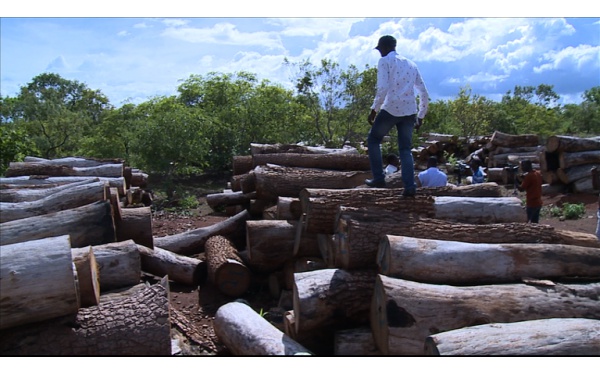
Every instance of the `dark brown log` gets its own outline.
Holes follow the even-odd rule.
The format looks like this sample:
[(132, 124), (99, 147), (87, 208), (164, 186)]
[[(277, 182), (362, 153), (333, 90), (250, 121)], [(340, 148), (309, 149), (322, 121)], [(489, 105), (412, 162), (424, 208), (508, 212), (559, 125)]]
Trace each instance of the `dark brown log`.
[(207, 276), (209, 281), (224, 294), (233, 297), (241, 296), (246, 292), (250, 285), (251, 281), (251, 274), (250, 272), (238, 254), (236, 248), (230, 240), (220, 235), (209, 237), (205, 244), (205, 254), (207, 265)]
[(481, 324), (496, 323), (510, 323), (529, 320), (556, 318), (591, 318), (598, 319), (600, 315), (600, 283), (578, 284), (541, 283), (533, 285), (525, 284), (506, 284), (457, 287), (453, 286), (421, 283), (378, 275), (376, 281), (371, 310), (371, 327), (377, 347), (385, 355), (424, 355), (424, 340), (433, 334)]
[(136, 244), (138, 250), (140, 254), (141, 262), (141, 269), (145, 272), (152, 274), (159, 277), (167, 276), (172, 281), (186, 285), (195, 286), (206, 281), (206, 262), (199, 259), (180, 255), (174, 253), (157, 247), (152, 249), (142, 245)]
[(595, 165), (600, 163), (600, 150), (588, 150), (590, 151), (572, 152), (559, 152), (559, 160), (560, 168), (565, 169), (585, 164), (593, 164)]
[(462, 356), (590, 356), (600, 356), (600, 320), (579, 318), (552, 318), (509, 323), (494, 323), (463, 328), (435, 334), (428, 337), (425, 342), (425, 355)]
[(154, 247), (154, 238), (152, 234), (152, 216), (151, 207), (139, 207), (135, 208), (123, 208), (120, 210), (121, 218), (116, 221), (116, 236), (118, 241), (122, 241), (132, 239), (135, 243), (150, 247)]
[(505, 180), (506, 181), (503, 177), (504, 168), (487, 168), (487, 170), (486, 170), (488, 182), (493, 183), (501, 184), (505, 184)]
[(318, 270), (326, 269), (327, 265), (325, 261), (320, 257), (298, 257), (292, 259), (285, 264), (283, 270), (283, 276), (284, 288), (287, 290), (293, 290), (294, 280), (294, 274), (299, 273)]
[[(506, 153), (490, 156), (491, 163), (491, 167), (495, 168), (500, 167), (511, 165), (518, 165), (521, 161), (525, 160), (529, 160), (533, 163), (539, 163), (540, 153), (534, 152), (528, 152), (524, 153)], [(490, 162), (487, 163), (490, 164)]]
[[(559, 280), (575, 279), (584, 280), (600, 280), (600, 249), (595, 248), (556, 244), (524, 243), (501, 244), (475, 243), (417, 238), (402, 236), (385, 235), (381, 238), (377, 255), (377, 262), (379, 273), (387, 276), (424, 283), (461, 285), (494, 284), (518, 282), (523, 278), (533, 278)], [(486, 266), (480, 263), (486, 261)]]
[(22, 219), (3, 223), (0, 224), (0, 245), (10, 244), (60, 235), (70, 235), (72, 247), (82, 247), (107, 243), (116, 241), (115, 230), (109, 201), (102, 201), (76, 208)]
[(377, 356), (381, 355), (374, 343), (372, 331), (367, 326), (362, 328), (357, 328), (341, 330), (335, 333), (334, 346), (334, 356)]
[(256, 192), (248, 193), (243, 193), (241, 190), (236, 192), (227, 192), (215, 193), (206, 195), (206, 200), (208, 205), (214, 210), (225, 207), (230, 206), (239, 205), (244, 208), (248, 208), (252, 199), (256, 199)]
[[(109, 196), (109, 200), (111, 204), (113, 219), (115, 223), (115, 231), (116, 229), (116, 224), (123, 219), (122, 208), (122, 202), (120, 201), (120, 197), (117, 189), (113, 187), (109, 187), (107, 193)], [(117, 240), (123, 240), (122, 238)], [(115, 233), (116, 235), (116, 230)]]
[(26, 218), (79, 207), (99, 201), (107, 200), (107, 197), (104, 182), (95, 182), (76, 186), (51, 194), (41, 199), (29, 202), (9, 203), (0, 202), (0, 223)]
[(376, 274), (371, 270), (360, 270), (348, 271), (337, 269), (324, 269), (295, 274), (293, 294), (296, 333), (299, 333), (316, 329), (343, 325), (347, 327), (359, 327), (367, 324), (369, 317), (369, 302), (372, 298)]
[(256, 186), (257, 198), (276, 201), (279, 196), (290, 197), (297, 197), (302, 189), (307, 188), (322, 188), (339, 189), (352, 188), (358, 186), (363, 185), (365, 180), (370, 177), (371, 171), (338, 171), (324, 170), (312, 168), (300, 168), (273, 166), (262, 166), (256, 168), (254, 172), (256, 179)]
[(0, 355), (28, 356), (36, 355), (93, 356), (171, 356), (171, 348), (169, 310), (169, 296), (168, 281), (164, 280), (128, 298), (104, 303), (100, 305), (80, 309), (76, 316), (68, 316), (4, 330), (0, 342)]
[[(99, 280), (101, 293), (115, 289), (135, 285), (139, 283), (141, 279), (141, 264), (140, 255), (136, 245), (133, 240), (122, 241), (92, 246), (99, 273)], [(76, 254), (85, 253), (87, 248), (75, 248), (71, 250)]]
[(98, 177), (123, 177), (123, 164), (106, 164), (90, 167), (74, 167), (63, 165), (59, 165), (48, 162), (10, 162), (8, 168), (5, 172), (5, 177), (14, 177), (36, 175), (43, 175), (55, 177), (68, 176), (74, 176), (87, 177), (91, 176)]
[(143, 188), (147, 187), (148, 181), (148, 174), (138, 171), (136, 172), (132, 172), (131, 177), (130, 186), (133, 187), (141, 187)]
[(246, 230), (246, 221), (250, 219), (250, 214), (246, 209), (236, 215), (225, 220), (210, 226), (196, 229), (181, 233), (160, 237), (154, 237), (154, 245), (178, 254), (187, 256), (203, 252), (205, 243), (208, 238), (215, 235), (222, 235), (233, 241), (236, 245), (245, 246), (245, 244), (237, 244), (240, 240), (244, 241)]
[(81, 248), (71, 249), (72, 258), (76, 268), (80, 301), (80, 306), (83, 307), (95, 306), (99, 304), (100, 291), (99, 270), (92, 247), (88, 248)]
[(538, 135), (531, 134), (515, 135), (508, 134), (497, 131), (495, 131), (492, 136), (490, 140), (486, 146), (486, 148), (491, 149), (498, 147), (532, 147), (540, 145), (540, 139)]
[(82, 181), (54, 187), (37, 188), (29, 189), (4, 189), (0, 190), (0, 202), (14, 203), (25, 202), (31, 202), (45, 198), (55, 193), (79, 186), (84, 185), (100, 181), (98, 178), (92, 178)]
[(551, 152), (555, 152), (559, 151), (566, 152), (576, 152), (587, 151), (600, 150), (600, 137), (584, 138), (562, 135), (553, 135), (548, 137), (546, 145), (546, 151)]
[(539, 146), (519, 147), (503, 147), (499, 146), (494, 148), (494, 150), (489, 153), (489, 156), (511, 153), (536, 153), (544, 151), (547, 151), (544, 146), (538, 145)]
[(233, 176), (243, 175), (243, 174), (247, 173), (253, 169), (253, 162), (252, 155), (244, 155), (242, 156), (233, 156), (232, 161), (232, 166)]
[(370, 171), (370, 165), (368, 156), (364, 155), (351, 153), (337, 152), (338, 153), (320, 154), (279, 153), (271, 154), (257, 154), (252, 156), (253, 162), (253, 169), (257, 166), (264, 166), (268, 164), (272, 164), (287, 167), (316, 168), (320, 169), (346, 171)]
[(301, 206), (299, 198), (279, 197), (277, 203), (276, 218), (283, 220), (297, 220), (301, 217), (302, 213)]
[(300, 355), (312, 355), (312, 352), (275, 327), (255, 311), (249, 306), (240, 302), (230, 302), (220, 307), (215, 314), (214, 325), (215, 332), (220, 341), (230, 350), (233, 355), (242, 356), (267, 356)]
[(0, 251), (0, 327), (3, 340), (5, 329), (21, 325), (42, 321), (65, 315), (76, 314), (80, 306), (79, 290), (77, 279), (77, 272), (71, 256), (71, 245), (67, 234), (38, 240), (32, 240), (13, 244), (1, 244)]

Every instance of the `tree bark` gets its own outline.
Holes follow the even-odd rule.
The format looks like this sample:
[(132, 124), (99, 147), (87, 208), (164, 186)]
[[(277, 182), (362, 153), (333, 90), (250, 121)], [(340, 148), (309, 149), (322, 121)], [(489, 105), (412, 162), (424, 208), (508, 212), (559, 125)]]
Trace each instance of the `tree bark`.
[(356, 328), (337, 331), (334, 338), (334, 356), (377, 356), (381, 355), (374, 343), (372, 331), (367, 326), (362, 328)]
[[(600, 249), (595, 248), (556, 244), (489, 244), (414, 238), (401, 236), (385, 235), (380, 241), (377, 259), (380, 274), (424, 283), (460, 285), (494, 284), (518, 282), (523, 278), (530, 278), (560, 280), (600, 280)], [(487, 262), (486, 266), (480, 263)]]
[(246, 304), (239, 302), (231, 302), (221, 306), (215, 314), (214, 325), (215, 332), (220, 341), (224, 343), (234, 356), (273, 356), (296, 355), (312, 355), (311, 351), (306, 348), (275, 327), (262, 317)]
[(168, 281), (164, 280), (127, 298), (103, 303), (99, 306), (80, 309), (75, 318), (69, 316), (14, 328), (3, 332), (0, 342), (0, 355), (28, 356), (34, 355), (95, 356), (171, 356), (170, 322), (169, 317), (169, 296)]
[(370, 164), (368, 156), (358, 154), (342, 152), (336, 152), (338, 153), (320, 154), (284, 153), (264, 154), (257, 154), (252, 156), (253, 164), (253, 169), (257, 166), (264, 166), (268, 164), (272, 164), (287, 167), (315, 168), (320, 169), (343, 171), (370, 171)]
[(492, 136), (490, 140), (486, 146), (486, 148), (491, 149), (498, 147), (534, 147), (540, 145), (540, 140), (538, 135), (529, 134), (517, 135), (513, 135), (495, 131)]
[(462, 356), (587, 356), (600, 356), (600, 320), (579, 318), (553, 318), (507, 323), (494, 323), (469, 327), (438, 333), (427, 337), (425, 344), (425, 355)]
[(244, 208), (248, 208), (251, 200), (256, 198), (256, 192), (246, 193), (240, 191), (235, 192), (231, 192), (227, 193), (226, 192), (216, 193), (206, 195), (206, 199), (207, 203), (213, 210), (217, 210), (219, 208), (236, 205), (240, 205)]
[(153, 229), (152, 224), (152, 216), (151, 207), (139, 207), (135, 208), (124, 208), (120, 209), (121, 218), (116, 221), (116, 236), (118, 241), (133, 240), (135, 243), (143, 245), (150, 248), (154, 247), (154, 238), (152, 234)]
[(328, 154), (341, 152), (346, 153), (358, 153), (358, 151), (354, 148), (334, 149), (322, 147), (305, 146), (292, 144), (265, 144), (251, 143), (251, 153), (253, 156), (259, 154), (286, 153), (315, 154)]
[(365, 180), (371, 175), (371, 171), (335, 171), (310, 168), (302, 168), (271, 166), (263, 166), (255, 168), (254, 172), (256, 179), (256, 190), (258, 199), (264, 199), (276, 201), (278, 197), (297, 197), (302, 189), (307, 188), (322, 188), (339, 189), (352, 188), (364, 184)]
[(282, 220), (298, 220), (302, 215), (301, 205), (299, 199), (300, 198), (279, 197), (277, 201), (276, 218)]
[(72, 247), (81, 247), (92, 245), (104, 244), (115, 241), (115, 230), (109, 201), (103, 201), (71, 209), (22, 219), (3, 223), (0, 224), (0, 245), (10, 244), (60, 235), (70, 235)]
[(0, 202), (12, 203), (31, 202), (39, 200), (48, 197), (53, 194), (76, 187), (96, 182), (100, 182), (98, 178), (90, 178), (85, 180), (73, 183), (66, 184), (59, 186), (43, 188), (23, 189), (4, 189), (0, 190)]
[(232, 161), (232, 166), (233, 176), (243, 175), (247, 173), (253, 169), (253, 162), (252, 155), (246, 155), (242, 156), (233, 156)]
[(121, 159), (96, 159), (90, 158), (70, 157), (66, 157), (54, 159), (48, 159), (30, 156), (26, 156), (24, 159), (24, 162), (32, 162), (45, 163), (57, 165), (62, 165), (70, 167), (92, 167), (99, 166), (107, 164), (122, 164), (125, 162)]
[(510, 165), (518, 165), (521, 161), (525, 160), (529, 160), (533, 163), (539, 163), (540, 154), (536, 152), (526, 152), (524, 153), (508, 153), (498, 154), (490, 156), (491, 160), (491, 167), (495, 168), (502, 167)]
[(376, 274), (373, 270), (360, 270), (348, 271), (337, 269), (324, 269), (294, 274), (293, 298), (296, 333), (300, 333), (317, 329), (340, 326), (349, 327), (354, 326), (358, 327), (368, 324), (369, 314), (369, 302), (372, 297)]
[[(216, 235), (222, 235), (233, 241), (237, 245), (239, 241), (245, 239), (246, 225), (246, 221), (250, 219), (249, 211), (245, 210), (236, 215), (225, 220), (210, 226), (196, 229), (181, 233), (160, 237), (154, 237), (154, 245), (177, 254), (188, 256), (194, 254), (204, 252), (204, 244), (209, 237)], [(241, 246), (246, 244), (239, 244)]]
[(0, 178), (0, 185), (4, 185), (8, 187), (19, 186), (23, 186), (52, 187), (84, 181), (91, 180), (105, 182), (111, 187), (117, 187), (120, 196), (125, 196), (126, 186), (124, 177), (96, 177), (76, 176), (54, 177), (49, 177), (43, 176), (37, 177), (31, 176), (21, 176), (19, 177), (8, 177)]
[(70, 176), (87, 177), (123, 177), (123, 164), (106, 164), (90, 167), (74, 167), (63, 165), (59, 165), (48, 162), (10, 162), (8, 168), (5, 172), (5, 177), (14, 177), (36, 175), (42, 175), (54, 177)]
[(152, 249), (137, 243), (137, 248), (140, 254), (141, 262), (141, 269), (145, 272), (150, 273), (156, 276), (161, 277), (167, 276), (169, 280), (186, 285), (197, 286), (201, 283), (205, 282), (207, 269), (206, 262), (199, 259), (180, 255), (174, 253), (157, 247)]
[(236, 248), (230, 240), (220, 235), (209, 237), (205, 244), (207, 268), (207, 276), (209, 281), (221, 292), (229, 296), (234, 297), (243, 295), (249, 287), (251, 282), (251, 273), (243, 262), (238, 253)]
[(319, 257), (296, 257), (286, 262), (283, 269), (283, 280), (285, 289), (291, 291), (293, 290), (294, 282), (295, 279), (294, 276), (297, 273), (326, 269), (327, 265), (323, 259)]
[(553, 284), (548, 285), (506, 284), (457, 287), (452, 286), (420, 283), (378, 275), (376, 281), (371, 310), (371, 327), (377, 347), (385, 355), (423, 355), (425, 338), (433, 334), (476, 325), (492, 323), (510, 323), (529, 320), (555, 318), (600, 318), (600, 283), (578, 284)]
[(590, 151), (572, 152), (561, 152), (559, 155), (559, 168), (565, 169), (585, 164), (600, 164), (600, 150), (588, 150)]
[(0, 202), (0, 223), (26, 218), (79, 207), (89, 204), (107, 199), (105, 183), (100, 182), (86, 184), (72, 187), (49, 195), (42, 199), (28, 202), (12, 203), (8, 203)]
[(80, 306), (83, 307), (95, 306), (99, 304), (100, 291), (99, 270), (92, 247), (87, 248), (81, 248), (71, 249), (72, 258), (76, 268), (80, 301)]
[(566, 169), (561, 168), (557, 169), (557, 173), (558, 177), (562, 183), (567, 184), (574, 182), (587, 177), (591, 177), (592, 168), (596, 167), (600, 167), (600, 163), (595, 164), (594, 163), (590, 164), (584, 164), (576, 166)]
[(522, 222), (527, 222), (526, 214), (520, 199), (516, 197), (500, 197), (496, 198), (474, 197), (455, 197), (437, 196), (434, 203), (435, 213), (435, 218), (449, 221), (479, 224)]
[(546, 145), (546, 152), (555, 152), (559, 151), (568, 152), (576, 152), (587, 151), (600, 150), (600, 137), (585, 138), (581, 138), (572, 136), (560, 135), (553, 135), (548, 137)]
[(67, 234), (58, 236), (12, 244), (2, 244), (0, 251), (0, 328), (3, 332), (2, 339), (6, 329), (17, 326), (46, 320), (61, 316), (77, 313), (80, 307), (79, 288), (77, 278), (77, 272), (71, 256), (71, 245)]

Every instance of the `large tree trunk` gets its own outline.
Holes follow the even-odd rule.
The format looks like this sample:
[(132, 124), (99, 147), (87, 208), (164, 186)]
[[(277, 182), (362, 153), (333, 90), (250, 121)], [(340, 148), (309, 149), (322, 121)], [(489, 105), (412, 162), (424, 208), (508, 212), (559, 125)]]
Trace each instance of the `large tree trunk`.
[(65, 315), (76, 314), (80, 306), (79, 289), (77, 279), (77, 272), (71, 254), (71, 246), (68, 235), (60, 236), (11, 244), (3, 244), (0, 248), (0, 329), (4, 330), (11, 327), (42, 321)]
[(315, 154), (346, 153), (352, 153), (357, 154), (359, 151), (354, 148), (332, 149), (331, 148), (307, 146), (291, 144), (265, 144), (251, 143), (251, 153), (253, 156), (259, 154), (286, 153)]
[(124, 196), (126, 191), (126, 185), (124, 177), (103, 177), (81, 176), (49, 177), (37, 177), (21, 176), (19, 177), (8, 177), (0, 178), (0, 185), (3, 185), (7, 187), (33, 186), (38, 187), (52, 187), (81, 182), (91, 180), (105, 182), (111, 187), (116, 187), (120, 196)]
[(233, 355), (242, 356), (273, 356), (296, 355), (312, 355), (311, 351), (306, 348), (282, 332), (257, 313), (249, 306), (240, 302), (231, 302), (221, 306), (215, 314), (214, 325), (215, 332), (220, 341), (230, 350)]
[(99, 270), (92, 247), (86, 248), (81, 248), (71, 249), (72, 258), (76, 268), (77, 272), (80, 302), (80, 306), (83, 307), (95, 306), (99, 304), (100, 291)]
[(560, 168), (565, 169), (585, 164), (596, 164), (600, 163), (600, 150), (589, 150), (591, 151), (571, 152), (560, 152), (559, 157)]
[(491, 149), (498, 147), (534, 147), (540, 145), (540, 139), (538, 135), (529, 134), (517, 135), (513, 135), (495, 131), (492, 136), (490, 140), (486, 146), (486, 148)]
[[(101, 293), (114, 289), (135, 285), (139, 283), (141, 279), (141, 261), (137, 246), (132, 240), (124, 241), (92, 246), (99, 273), (99, 282)], [(81, 255), (87, 253), (88, 247), (83, 248), (73, 248), (73, 255)]]
[(154, 237), (154, 245), (156, 246), (178, 254), (187, 256), (204, 252), (204, 244), (209, 237), (216, 235), (221, 235), (228, 238), (238, 245), (237, 243), (245, 238), (246, 226), (246, 221), (250, 219), (250, 213), (245, 210), (225, 220), (210, 226), (196, 229), (177, 234), (160, 237)]
[(199, 259), (180, 255), (174, 253), (157, 247), (152, 249), (142, 245), (137, 244), (137, 248), (140, 254), (142, 270), (153, 275), (160, 277), (168, 276), (168, 279), (185, 285), (196, 286), (205, 281), (206, 275), (206, 262)]
[(334, 337), (334, 356), (377, 356), (381, 355), (374, 343), (372, 331), (367, 326), (362, 328), (356, 328), (337, 331)]
[(380, 241), (377, 257), (379, 273), (391, 277), (395, 277), (424, 283), (462, 285), (491, 284), (518, 282), (523, 278), (531, 278), (561, 280), (570, 279), (600, 280), (600, 249), (558, 244), (494, 244), (458, 242), (385, 235)]
[(462, 328), (445, 332), (438, 333), (427, 337), (425, 344), (425, 355), (462, 356), (595, 356), (600, 356), (600, 320), (579, 318), (553, 318), (507, 323), (495, 323)]
[(10, 244), (60, 235), (70, 235), (72, 247), (81, 247), (92, 245), (105, 244), (116, 240), (113, 218), (109, 201), (103, 201), (71, 209), (22, 219), (3, 223), (0, 224), (0, 245)]
[(255, 168), (254, 172), (256, 179), (256, 186), (257, 198), (276, 201), (279, 196), (290, 197), (298, 197), (300, 191), (306, 188), (322, 188), (339, 189), (352, 188), (364, 184), (364, 181), (371, 175), (371, 171), (335, 171), (312, 168), (301, 168), (274, 166), (263, 166)]
[(527, 220), (525, 211), (519, 198), (515, 197), (484, 198), (470, 197), (451, 197), (439, 196), (435, 198), (435, 218), (451, 221), (468, 223), (483, 224), (497, 223), (526, 222)]
[(70, 176), (87, 177), (91, 176), (98, 177), (123, 177), (123, 164), (106, 164), (90, 167), (74, 167), (54, 164), (47, 162), (11, 162), (5, 173), (5, 177), (14, 177), (36, 175), (42, 175), (55, 177)]
[(86, 184), (72, 187), (68, 189), (54, 193), (42, 199), (28, 202), (12, 203), (8, 203), (0, 202), (0, 223), (36, 216), (69, 209), (75, 208), (107, 199), (107, 187), (103, 181)]
[(21, 189), (0, 189), (0, 202), (11, 203), (31, 202), (45, 198), (51, 195), (65, 190), (69, 190), (76, 187), (92, 183), (99, 182), (99, 178), (90, 178), (85, 180), (73, 183), (65, 184), (60, 186), (28, 189), (27, 188)]
[(150, 248), (154, 247), (154, 238), (152, 234), (153, 229), (152, 224), (152, 216), (151, 207), (139, 207), (135, 208), (124, 208), (120, 209), (120, 217), (116, 222), (116, 237), (118, 241), (133, 240), (135, 243), (143, 245)]
[(585, 151), (600, 150), (600, 137), (584, 138), (575, 137), (571, 136), (559, 135), (553, 135), (548, 137), (546, 145), (546, 151), (549, 152), (563, 151), (564, 152), (578, 152)]
[(242, 156), (233, 156), (232, 161), (232, 166), (233, 176), (243, 175), (247, 173), (253, 169), (253, 162), (252, 155), (246, 155)]
[(253, 167), (271, 164), (288, 167), (314, 168), (323, 169), (345, 171), (370, 171), (370, 164), (368, 156), (352, 153), (338, 152), (327, 154), (310, 154), (288, 153), (262, 154), (253, 155)]
[(206, 195), (206, 199), (207, 203), (213, 210), (217, 210), (219, 208), (230, 206), (239, 205), (244, 208), (248, 208), (252, 199), (256, 199), (256, 192), (246, 193), (239, 191), (236, 192), (228, 192), (215, 193)]
[(103, 165), (108, 164), (123, 164), (123, 159), (95, 159), (91, 158), (69, 157), (60, 158), (52, 159), (48, 159), (30, 156), (26, 156), (24, 159), (24, 162), (31, 162), (44, 163), (56, 165), (61, 165), (71, 167), (94, 167)]
[(591, 172), (594, 167), (600, 168), (600, 163), (594, 163), (590, 164), (584, 164), (576, 166), (566, 169), (560, 168), (556, 170), (559, 180), (565, 184), (569, 184), (571, 183), (587, 177), (591, 177)]
[(560, 318), (600, 318), (600, 283), (578, 284), (553, 284), (548, 285), (506, 284), (456, 287), (447, 285), (427, 284), (377, 275), (371, 310), (371, 327), (378, 349), (385, 355), (423, 355), (425, 338), (433, 334), (476, 325), (491, 323), (509, 323), (537, 319)]
[(150, 286), (128, 298), (106, 302), (100, 305), (80, 309), (75, 318), (69, 316), (14, 328), (3, 332), (0, 341), (0, 354), (28, 356), (34, 355), (103, 356), (171, 356), (171, 347), (169, 309), (169, 294), (168, 281), (163, 279), (160, 283)]
[(324, 269), (294, 274), (293, 303), (295, 318), (296, 334), (321, 328), (334, 328), (341, 325), (348, 327), (354, 326), (358, 327), (368, 324), (369, 312), (369, 302), (372, 297), (376, 274), (373, 270), (360, 270), (348, 271), (337, 269)]
[(207, 265), (207, 276), (209, 281), (221, 292), (232, 297), (237, 297), (243, 295), (249, 287), (251, 282), (251, 273), (241, 259), (236, 248), (230, 240), (220, 235), (209, 237), (205, 244), (205, 254)]

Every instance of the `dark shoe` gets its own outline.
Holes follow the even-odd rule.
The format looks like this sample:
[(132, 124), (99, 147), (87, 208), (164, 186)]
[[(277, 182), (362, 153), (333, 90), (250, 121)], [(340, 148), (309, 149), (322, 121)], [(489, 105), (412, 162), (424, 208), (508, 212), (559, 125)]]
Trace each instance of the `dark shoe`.
[(404, 189), (403, 194), (402, 192), (402, 197), (415, 197), (416, 193), (416, 189), (414, 188), (412, 189)]
[(367, 179), (366, 181), (365, 179), (365, 184), (370, 187), (380, 188), (384, 188), (386, 185), (386, 184), (385, 180), (381, 180)]

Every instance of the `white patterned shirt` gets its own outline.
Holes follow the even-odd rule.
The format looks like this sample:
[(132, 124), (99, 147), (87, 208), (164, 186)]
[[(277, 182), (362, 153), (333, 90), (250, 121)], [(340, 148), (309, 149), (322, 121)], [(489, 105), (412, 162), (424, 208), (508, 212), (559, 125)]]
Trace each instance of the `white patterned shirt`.
[[(399, 55), (395, 51), (391, 51), (387, 56), (383, 57), (378, 61), (377, 76), (377, 90), (373, 105), (370, 107), (378, 113), (382, 108), (392, 115), (398, 117), (416, 114), (418, 118), (424, 118), (427, 112), (429, 97), (428, 92), (418, 69), (415, 63)], [(415, 89), (419, 97), (419, 105), (418, 110), (415, 94)]]

